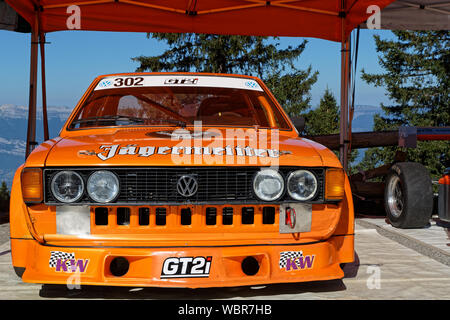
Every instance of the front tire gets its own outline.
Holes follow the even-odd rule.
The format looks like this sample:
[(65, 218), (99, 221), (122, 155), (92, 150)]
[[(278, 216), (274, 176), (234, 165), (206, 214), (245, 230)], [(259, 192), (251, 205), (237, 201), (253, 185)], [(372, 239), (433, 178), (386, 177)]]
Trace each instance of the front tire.
[(13, 267), (15, 272), (18, 277), (22, 279), (23, 273), (25, 272), (25, 268), (23, 267), (14, 267), (16, 266)]
[(384, 201), (386, 213), (389, 220), (394, 227), (401, 228), (421, 228), (427, 226), (431, 217), (433, 206), (433, 195), (431, 179), (427, 169), (422, 164), (411, 162), (403, 162), (392, 165), (386, 178)]

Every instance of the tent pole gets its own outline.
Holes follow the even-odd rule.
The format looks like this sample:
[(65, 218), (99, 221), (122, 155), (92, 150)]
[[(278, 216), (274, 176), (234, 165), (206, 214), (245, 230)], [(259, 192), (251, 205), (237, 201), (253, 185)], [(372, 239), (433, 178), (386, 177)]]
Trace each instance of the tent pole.
[[(349, 75), (350, 67), (349, 63), (350, 57), (350, 36), (347, 38), (345, 38), (345, 16), (341, 20), (341, 32), (342, 36), (341, 45), (341, 75), (340, 110), (340, 146), (339, 150), (340, 160), (343, 167), (346, 172), (348, 168), (349, 133), (348, 135), (349, 127), (349, 122), (348, 124), (349, 114), (348, 96), (349, 86)], [(342, 2), (342, 8), (345, 8), (345, 4)]]
[(38, 14), (36, 10), (35, 21), (32, 31), (31, 37), (30, 70), (29, 97), (29, 112), (28, 119), (27, 138), (26, 151), (25, 160), (33, 149), (36, 144), (36, 111), (37, 89), (37, 71), (38, 63), (37, 65), (38, 55)]
[(46, 89), (45, 63), (45, 34), (42, 32), (40, 32), (40, 42), (41, 64), (41, 77), (42, 95), (43, 121), (44, 137), (44, 141), (50, 140), (49, 139), (49, 130), (48, 125), (47, 110)]
[(348, 80), (349, 46), (349, 41), (347, 40), (341, 43), (341, 84), (340, 103), (341, 107), (340, 118), (340, 160), (345, 170), (349, 169), (348, 168), (348, 145), (349, 141), (348, 136), (348, 116), (349, 112), (348, 107)]

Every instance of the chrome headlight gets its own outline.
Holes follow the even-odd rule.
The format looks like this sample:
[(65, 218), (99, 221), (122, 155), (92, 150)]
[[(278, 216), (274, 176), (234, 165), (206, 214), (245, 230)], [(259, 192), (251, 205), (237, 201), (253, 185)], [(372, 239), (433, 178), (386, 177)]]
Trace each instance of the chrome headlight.
[(317, 178), (315, 176), (312, 172), (305, 170), (296, 170), (298, 171), (291, 172), (288, 177), (287, 182), (287, 190), (289, 195), (294, 199), (302, 201), (305, 201), (313, 198), (316, 193), (318, 186)]
[(70, 203), (74, 202), (78, 200), (82, 197), (84, 190), (84, 183), (82, 177), (77, 173), (73, 171), (61, 171), (54, 176), (51, 181), (51, 190), (54, 196), (57, 200), (61, 202)]
[(267, 201), (272, 201), (276, 200), (280, 198), (284, 191), (284, 180), (282, 176), (276, 171), (272, 169), (265, 169), (258, 172), (255, 176), (253, 181), (253, 185), (254, 191), (257, 197), (262, 200)]
[(107, 203), (113, 201), (118, 195), (120, 190), (119, 181), (115, 174), (109, 171), (97, 171), (91, 174), (88, 180), (87, 185), (87, 191), (90, 198), (97, 202)]

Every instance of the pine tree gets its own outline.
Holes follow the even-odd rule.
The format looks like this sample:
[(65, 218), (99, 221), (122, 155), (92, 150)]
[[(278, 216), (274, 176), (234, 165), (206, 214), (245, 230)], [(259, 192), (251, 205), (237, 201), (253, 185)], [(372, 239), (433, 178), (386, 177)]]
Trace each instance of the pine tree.
[[(308, 136), (334, 134), (339, 134), (340, 130), (340, 109), (334, 96), (328, 87), (322, 97), (317, 108), (311, 110), (305, 114), (305, 125), (304, 134)], [(352, 169), (351, 163), (358, 157), (358, 150), (355, 149), (350, 151), (349, 161), (350, 165), (349, 166), (350, 172)], [(336, 150), (335, 153), (338, 157), (339, 154)]]
[(340, 111), (335, 98), (329, 89), (327, 88), (325, 92), (320, 101), (319, 106), (315, 109), (309, 111), (305, 116), (305, 131), (306, 135), (334, 134), (339, 133), (339, 115)]
[(9, 210), (10, 193), (9, 193), (7, 185), (5, 181), (3, 181), (0, 188), (0, 212), (8, 212)]
[[(400, 125), (415, 126), (450, 126), (450, 31), (443, 31), (393, 31), (397, 38), (393, 40), (384, 40), (374, 35), (378, 53), (380, 52), (379, 62), (385, 71), (381, 74), (368, 74), (363, 71), (363, 79), (368, 83), (377, 86), (384, 86), (388, 92), (392, 105), (381, 105), (385, 115), (374, 117), (374, 130), (396, 130)], [(439, 160), (442, 155), (449, 157), (450, 143), (443, 141), (418, 142), (417, 148), (407, 150), (408, 161), (415, 161), (423, 164), (428, 167), (432, 176), (439, 176), (444, 168)], [(366, 168), (372, 168), (381, 164), (392, 162), (396, 147), (387, 148), (371, 148), (366, 152), (362, 165)]]
[(312, 72), (311, 66), (305, 70), (298, 70), (293, 63), (300, 57), (308, 41), (303, 41), (296, 47), (289, 46), (285, 49), (279, 49), (278, 38), (247, 36), (229, 36), (205, 34), (179, 34), (153, 33), (150, 37), (165, 42), (170, 48), (158, 56), (140, 56), (131, 59), (140, 63), (137, 71), (148, 71), (155, 72), (164, 71), (228, 73), (243, 74), (256, 76), (262, 79), (277, 98), (278, 102), (283, 106), (290, 116), (298, 115), (303, 111), (309, 108), (310, 98), (309, 94), (311, 87), (317, 80), (318, 72)]
[(0, 201), (4, 201), (8, 200), (9, 201), (10, 194), (9, 193), (7, 185), (5, 181), (2, 181), (2, 183), (0, 189)]

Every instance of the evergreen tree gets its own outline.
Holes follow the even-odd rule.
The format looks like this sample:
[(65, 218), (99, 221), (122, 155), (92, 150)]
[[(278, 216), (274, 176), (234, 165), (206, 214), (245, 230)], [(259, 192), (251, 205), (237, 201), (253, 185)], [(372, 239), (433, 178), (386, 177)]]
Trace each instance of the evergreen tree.
[(9, 210), (10, 193), (9, 193), (6, 182), (4, 181), (3, 181), (0, 188), (0, 212), (8, 212)]
[(310, 90), (312, 86), (317, 80), (318, 72), (311, 74), (312, 70), (310, 65), (307, 70), (296, 70), (288, 74), (283, 75), (279, 72), (274, 71), (265, 77), (264, 81), (285, 111), (290, 117), (294, 116), (298, 116), (310, 108), (310, 100), (311, 102)]
[[(290, 116), (298, 115), (303, 111), (309, 108), (310, 99), (309, 92), (312, 86), (317, 80), (318, 71), (313, 73), (310, 66), (307, 70), (299, 70), (293, 65), (305, 48), (307, 41), (303, 41), (296, 47), (289, 46), (285, 49), (280, 49), (278, 41), (269, 43), (269, 37), (241, 36), (229, 36), (205, 34), (179, 34), (153, 33), (150, 37), (165, 42), (170, 48), (158, 56), (140, 56), (131, 59), (140, 63), (137, 71), (147, 71), (156, 72), (163, 71), (231, 73), (251, 75), (259, 77), (266, 83), (277, 99)], [(270, 38), (275, 41), (279, 38)]]
[[(334, 96), (328, 87), (324, 93), (317, 108), (311, 110), (305, 114), (305, 125), (304, 134), (308, 136), (334, 134), (339, 134), (340, 130), (340, 109)], [(358, 149), (354, 149), (350, 151), (349, 160), (349, 170), (352, 171), (352, 163), (358, 156)], [(339, 152), (335, 151), (335, 155), (339, 156)]]
[(333, 134), (339, 134), (340, 111), (335, 98), (329, 89), (327, 88), (323, 96), (320, 101), (319, 106), (315, 109), (309, 111), (305, 116), (305, 134), (308, 135)]
[(0, 188), (0, 201), (9, 201), (10, 194), (9, 193), (7, 185), (5, 181), (3, 181)]
[[(450, 30), (442, 31), (393, 31), (397, 38), (393, 40), (383, 40), (379, 36), (375, 36), (377, 51), (381, 53), (379, 61), (385, 72), (381, 74), (368, 74), (363, 71), (363, 79), (368, 83), (377, 86), (384, 86), (388, 92), (392, 105), (381, 105), (385, 115), (374, 117), (374, 130), (396, 130), (401, 125), (414, 126), (450, 126)], [(419, 162), (427, 166), (433, 176), (439, 176), (444, 168), (438, 159), (443, 155), (449, 156), (450, 143), (445, 141), (419, 142), (417, 148), (407, 150), (408, 160)], [(372, 168), (381, 164), (392, 162), (396, 147), (387, 148), (370, 148), (366, 153), (362, 165), (366, 168)]]

